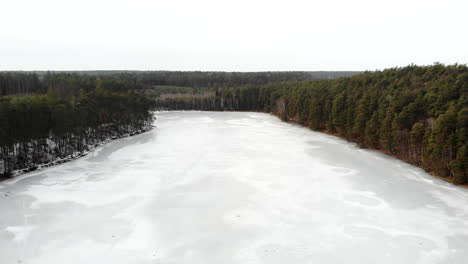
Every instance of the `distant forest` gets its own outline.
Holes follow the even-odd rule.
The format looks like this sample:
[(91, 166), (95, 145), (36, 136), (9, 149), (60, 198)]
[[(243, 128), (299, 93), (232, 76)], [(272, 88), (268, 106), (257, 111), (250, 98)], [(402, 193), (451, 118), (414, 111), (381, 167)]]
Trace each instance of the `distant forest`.
[(87, 90), (93, 89), (97, 80), (101, 82), (102, 87), (121, 91), (134, 90), (143, 90), (152, 89), (162, 86), (189, 87), (196, 92), (201, 89), (227, 87), (249, 84), (257, 85), (276, 82), (330, 79), (358, 74), (359, 72), (348, 71), (334, 72), (328, 71), (306, 72), (223, 72), (179, 71), (95, 71), (51, 72), (40, 71), (36, 72), (0, 72), (0, 96), (9, 95), (20, 95), (38, 93), (44, 93), (52, 86), (63, 94), (74, 93), (81, 88)]
[(330, 80), (323, 80), (292, 82), (284, 82), (260, 85), (246, 85), (227, 88), (205, 96), (193, 96), (189, 94), (183, 94), (176, 96), (162, 96), (156, 101), (159, 109), (182, 110), (194, 109), (201, 110), (258, 111), (271, 112), (285, 121), (293, 121), (315, 130), (328, 132), (357, 143), (363, 147), (380, 150), (452, 181), (456, 184), (468, 184), (468, 67), (464, 65), (456, 65), (446, 66), (439, 63), (432, 66), (411, 66), (374, 72), (366, 72), (358, 75)]

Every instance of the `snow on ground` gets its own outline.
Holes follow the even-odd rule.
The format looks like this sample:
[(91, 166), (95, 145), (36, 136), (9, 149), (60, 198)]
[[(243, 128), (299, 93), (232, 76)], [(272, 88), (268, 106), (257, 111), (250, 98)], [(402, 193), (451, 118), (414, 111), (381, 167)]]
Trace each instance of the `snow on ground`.
[(358, 149), (355, 145), (336, 138), (282, 122), (272, 116), (258, 113), (202, 112), (160, 112), (153, 131), (138, 136), (117, 140), (99, 148), (84, 158), (0, 183), (0, 263), (46, 263), (198, 263), (202, 264), (257, 263), (465, 263), (468, 256), (468, 191), (432, 177), (419, 169), (379, 153)]

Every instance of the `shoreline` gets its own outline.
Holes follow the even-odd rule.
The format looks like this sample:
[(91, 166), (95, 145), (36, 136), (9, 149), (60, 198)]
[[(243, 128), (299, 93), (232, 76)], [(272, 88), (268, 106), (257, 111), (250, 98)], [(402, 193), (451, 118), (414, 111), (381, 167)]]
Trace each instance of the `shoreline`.
[(359, 148), (369, 150), (376, 151), (383, 154), (394, 158), (405, 163), (416, 167), (423, 170), (423, 171), (436, 178), (440, 179), (453, 185), (468, 189), (468, 184), (455, 184), (452, 179), (441, 176), (432, 171), (428, 171), (422, 167), (416, 164), (413, 164), (387, 152), (381, 149), (369, 148), (360, 146), (358, 143), (349, 140), (344, 137), (340, 136), (339, 134), (330, 132), (325, 130), (314, 130), (305, 125), (298, 122), (290, 119), (286, 121), (282, 120), (280, 116), (273, 112), (266, 111), (260, 110), (204, 110), (184, 110), (158, 110), (161, 111), (196, 111), (219, 112), (244, 112), (263, 113), (268, 114), (274, 116), (283, 122), (296, 125), (310, 130), (316, 132), (336, 137), (350, 143), (355, 143)]
[[(87, 155), (98, 147), (118, 139), (139, 135), (149, 131), (155, 127), (153, 124), (145, 128), (134, 132), (108, 138), (92, 146), (88, 150), (72, 154), (64, 158), (59, 158), (47, 163), (37, 164), (31, 167), (11, 171), (9, 176), (0, 175), (0, 181), (2, 181), (14, 178), (29, 172), (37, 171), (42, 169), (61, 164), (78, 159)], [(350, 143), (355, 143), (359, 148), (369, 150), (376, 151), (423, 170), (425, 172), (434, 177), (449, 183), (463, 188), (468, 189), (468, 184), (454, 184), (452, 179), (438, 175), (432, 171), (428, 171), (422, 167), (399, 158), (381, 149), (363, 147), (358, 144), (343, 137), (336, 133), (332, 133), (325, 130), (314, 130), (305, 125), (293, 120), (282, 120), (278, 115), (273, 112), (261, 111), (248, 111), (214, 110), (157, 110), (154, 112), (186, 111), (229, 112), (252, 112), (268, 114), (274, 116), (284, 122), (302, 127), (312, 131), (336, 137)]]
[(46, 163), (36, 164), (30, 167), (15, 170), (8, 172), (10, 174), (4, 175), (0, 175), (0, 181), (12, 179), (30, 172), (37, 171), (54, 166), (66, 163), (86, 156), (97, 148), (106, 144), (122, 138), (127, 138), (145, 133), (151, 130), (156, 127), (153, 125), (149, 125), (149, 126), (133, 132), (111, 137), (104, 140), (89, 147), (89, 149), (84, 151), (74, 153), (63, 158), (57, 158), (51, 161)]
[(457, 184), (453, 183), (453, 179), (452, 179), (439, 175), (432, 171), (428, 171), (422, 167), (416, 164), (411, 163), (404, 160), (381, 149), (369, 148), (360, 146), (358, 143), (349, 140), (344, 137), (340, 136), (339, 134), (330, 132), (325, 130), (314, 130), (296, 121), (291, 120), (283, 121), (279, 116), (272, 112), (257, 111), (255, 112), (260, 112), (270, 114), (278, 118), (283, 122), (284, 122), (300, 126), (308, 129), (315, 132), (322, 133), (327, 135), (336, 137), (350, 143), (355, 143), (359, 148), (369, 150), (376, 151), (383, 154), (394, 158), (405, 163), (416, 167), (423, 170), (425, 172), (434, 177), (442, 180), (449, 183), (462, 188), (468, 189), (468, 184)]

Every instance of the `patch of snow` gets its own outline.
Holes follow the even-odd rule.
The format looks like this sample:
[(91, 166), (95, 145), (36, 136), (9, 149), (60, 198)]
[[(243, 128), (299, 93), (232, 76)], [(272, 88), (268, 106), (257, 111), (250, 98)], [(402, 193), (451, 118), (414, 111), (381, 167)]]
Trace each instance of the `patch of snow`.
[(13, 242), (19, 243), (24, 241), (28, 239), (28, 237), (34, 228), (34, 226), (9, 226), (5, 228), (5, 232), (6, 231), (13, 234), (14, 235), (13, 240)]

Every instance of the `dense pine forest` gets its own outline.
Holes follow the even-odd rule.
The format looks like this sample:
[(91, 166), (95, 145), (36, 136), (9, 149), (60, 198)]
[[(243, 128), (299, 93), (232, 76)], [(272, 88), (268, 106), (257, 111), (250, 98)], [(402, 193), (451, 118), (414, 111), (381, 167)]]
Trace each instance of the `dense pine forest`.
[[(158, 92), (163, 88), (169, 88), (174, 87), (180, 90), (189, 89), (200, 94), (210, 88), (229, 87), (248, 84), (253, 84), (257, 85), (277, 82), (328, 79), (354, 75), (360, 72), (346, 71), (335, 72), (329, 71), (307, 72), (214, 72), (188, 71), (89, 71), (55, 72), (37, 71), (39, 72), (8, 72), (0, 73), (0, 96), (5, 95), (21, 95), (45, 92), (47, 88), (52, 86), (57, 89), (70, 93), (80, 88), (87, 89), (91, 89), (95, 86), (95, 82), (99, 80), (104, 88), (124, 90), (143, 90), (151, 92)], [(72, 76), (74, 81), (69, 81)]]
[(134, 92), (129, 84), (121, 81), (102, 80), (74, 74), (49, 74), (40, 79), (36, 74), (26, 73), (0, 74), (1, 90), (16, 96), (0, 96), (0, 175), (7, 176), (14, 170), (24, 169), (28, 171), (36, 169), (38, 164), (59, 163), (81, 155), (89, 149), (107, 139), (143, 132), (151, 127), (153, 119), (152, 110), (154, 102), (145, 97)]
[(70, 73), (78, 73), (82, 75), (95, 76), (102, 78), (112, 78), (122, 80), (133, 80), (137, 86), (147, 89), (156, 86), (170, 86), (189, 87), (196, 89), (227, 87), (250, 84), (258, 85), (262, 84), (289, 81), (317, 80), (322, 79), (330, 79), (351, 76), (360, 73), (356, 71), (299, 71), (277, 72), (273, 71), (267, 72), (232, 72), (200, 71), (83, 71)]
[(431, 66), (410, 66), (374, 72), (368, 72), (353, 76), (329, 80), (322, 80), (278, 83), (261, 85), (250, 85), (221, 89), (205, 96), (195, 96), (188, 94), (160, 97), (156, 102), (160, 109), (186, 110), (191, 109), (204, 110), (263, 111), (273, 113), (285, 121), (293, 121), (315, 130), (328, 132), (357, 143), (363, 147), (380, 150), (452, 181), (457, 184), (468, 184), (468, 67), (464, 65), (454, 65), (448, 66), (437, 64)]

